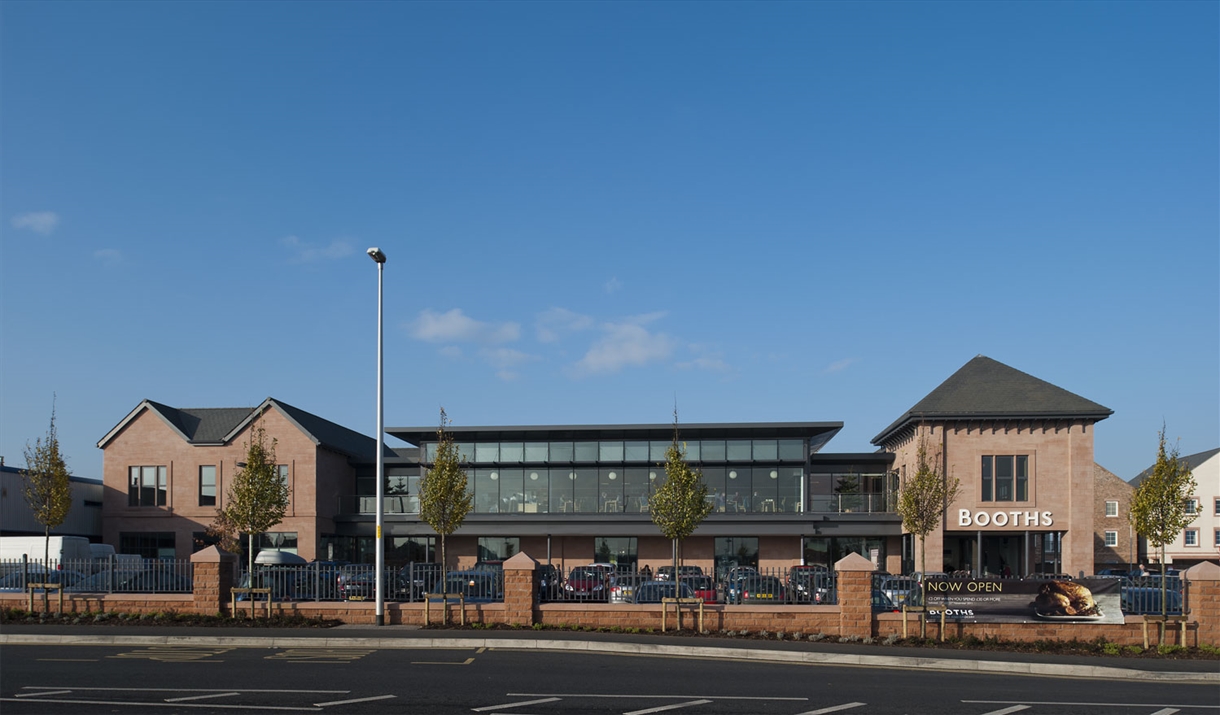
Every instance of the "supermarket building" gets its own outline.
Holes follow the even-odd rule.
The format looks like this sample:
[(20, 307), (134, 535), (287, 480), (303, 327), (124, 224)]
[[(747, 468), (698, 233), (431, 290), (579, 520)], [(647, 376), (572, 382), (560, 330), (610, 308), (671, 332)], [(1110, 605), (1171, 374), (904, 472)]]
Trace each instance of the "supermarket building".
[[(894, 511), (899, 484), (914, 468), (921, 443), (944, 472), (960, 481), (960, 496), (947, 507), (941, 529), (927, 538), (927, 569), (1011, 574), (1092, 572), (1094, 551), (1093, 426), (1113, 413), (1105, 407), (981, 355), (973, 359), (872, 439), (876, 452), (836, 453), (826, 449), (842, 422), (727, 423), (678, 425), (688, 461), (702, 471), (714, 510), (683, 546), (683, 558), (710, 573), (745, 564), (763, 568), (832, 563), (855, 551), (891, 573), (917, 570), (920, 548)], [(209, 542), (204, 535), (254, 428), (261, 427), (276, 440), (281, 473), (292, 489), (290, 510), (283, 523), (261, 538), (261, 547), (290, 549), (307, 558), (371, 561), (374, 550), (376, 441), (270, 397), (256, 408), (182, 409), (144, 400), (99, 442), (104, 454), (103, 539), (123, 552), (184, 558)], [(648, 496), (664, 478), (663, 457), (674, 436), (673, 424), (450, 427), (473, 489), (474, 511), (446, 544), (451, 569), (522, 552), (565, 569), (594, 561), (611, 561), (628, 568), (657, 567), (671, 561), (671, 542), (660, 536), (648, 513)], [(386, 448), (385, 545), (387, 563), (429, 560), (435, 557), (435, 535), (418, 517), (418, 484), (435, 455), (436, 427), (390, 427), (386, 434), (407, 446)]]

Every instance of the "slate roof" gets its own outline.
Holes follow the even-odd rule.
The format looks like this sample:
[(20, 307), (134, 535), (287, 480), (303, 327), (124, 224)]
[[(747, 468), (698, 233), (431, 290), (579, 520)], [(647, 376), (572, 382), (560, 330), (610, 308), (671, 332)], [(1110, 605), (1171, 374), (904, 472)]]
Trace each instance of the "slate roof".
[[(1217, 448), (1178, 458), (1185, 463), (1193, 471), (1197, 469), (1205, 462), (1220, 453), (1220, 448)], [(1153, 465), (1143, 471), (1131, 479), (1130, 482), (1133, 486), (1139, 486), (1143, 479), (1151, 473), (1155, 465)]]
[(880, 445), (889, 437), (907, 424), (921, 420), (969, 419), (974, 420), (999, 419), (1077, 418), (1104, 419), (1114, 413), (1110, 409), (980, 354), (967, 363), (872, 440), (873, 445)]
[(187, 442), (194, 445), (220, 445), (228, 443), (250, 422), (266, 409), (276, 409), (282, 413), (317, 445), (359, 460), (374, 461), (376, 456), (376, 440), (283, 402), (269, 397), (256, 407), (221, 408), (176, 408), (146, 399), (99, 442), (97, 446), (103, 448), (128, 423), (146, 408), (154, 411)]

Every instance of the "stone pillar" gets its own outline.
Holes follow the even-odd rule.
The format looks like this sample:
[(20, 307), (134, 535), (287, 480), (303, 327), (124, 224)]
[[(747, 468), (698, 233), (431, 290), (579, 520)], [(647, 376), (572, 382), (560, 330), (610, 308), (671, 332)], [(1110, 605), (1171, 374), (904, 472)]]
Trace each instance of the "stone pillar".
[(538, 562), (522, 551), (504, 562), (504, 615), (505, 623), (512, 625), (532, 626), (535, 622), (535, 613), (538, 603), (539, 582), (538, 571)]
[(1210, 562), (1203, 562), (1188, 569), (1184, 575), (1187, 590), (1185, 607), (1187, 621), (1197, 624), (1197, 642), (1183, 644), (1190, 645), (1208, 644), (1214, 646), (1220, 646), (1220, 566)]
[(191, 555), (191, 561), (193, 568), (193, 607), (196, 614), (213, 615), (227, 611), (230, 602), (236, 555), (213, 546)]
[(852, 553), (835, 563), (834, 567), (837, 573), (837, 593), (840, 612), (840, 636), (857, 636), (861, 639), (871, 637), (873, 630), (872, 597), (872, 575), (875, 567), (872, 561), (856, 553)]

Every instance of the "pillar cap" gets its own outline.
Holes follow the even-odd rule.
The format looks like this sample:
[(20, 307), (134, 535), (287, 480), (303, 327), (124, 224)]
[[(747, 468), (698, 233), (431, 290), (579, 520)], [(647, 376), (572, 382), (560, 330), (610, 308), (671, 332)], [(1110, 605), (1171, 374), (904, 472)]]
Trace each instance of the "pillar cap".
[(851, 571), (855, 572), (862, 571), (866, 571), (871, 572), (876, 570), (876, 566), (871, 560), (864, 557), (857, 553), (853, 552), (836, 562), (834, 565), (836, 571)]
[(524, 552), (520, 552), (506, 560), (503, 564), (504, 570), (535, 570), (538, 565), (537, 561)]

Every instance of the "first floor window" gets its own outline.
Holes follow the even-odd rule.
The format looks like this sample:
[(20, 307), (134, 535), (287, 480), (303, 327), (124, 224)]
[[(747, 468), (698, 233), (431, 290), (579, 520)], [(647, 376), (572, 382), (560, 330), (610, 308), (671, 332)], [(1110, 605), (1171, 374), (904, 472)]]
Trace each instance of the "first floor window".
[(1216, 497), (1214, 501), (1214, 516), (1220, 516), (1220, 497)]
[(129, 470), (128, 506), (165, 506), (167, 491), (167, 466), (131, 466)]
[(215, 506), (217, 485), (216, 478), (216, 465), (204, 465), (199, 467), (199, 506)]
[(614, 564), (618, 572), (637, 572), (638, 554), (637, 539), (633, 537), (596, 537), (595, 542), (595, 548), (593, 558), (594, 562)]
[(982, 459), (981, 472), (981, 501), (1028, 501), (1028, 455), (984, 455)]
[(1105, 517), (1118, 517), (1118, 512), (1119, 504), (1117, 500), (1107, 500), (1105, 503)]
[(1116, 547), (1118, 544), (1118, 531), (1111, 531), (1107, 530), (1105, 533), (1105, 537), (1104, 542), (1106, 547)]
[(219, 536), (211, 535), (206, 532), (192, 532), (192, 553), (197, 552), (214, 545), (218, 546), (222, 540)]
[(1184, 545), (1189, 547), (1199, 546), (1198, 529), (1187, 529), (1184, 533)]
[(1188, 498), (1185, 505), (1186, 507), (1186, 515), (1194, 515), (1198, 514), (1199, 510), (1198, 503), (1198, 499), (1194, 498)]
[(746, 566), (757, 568), (759, 561), (759, 539), (755, 537), (715, 537), (714, 542), (714, 552), (715, 574), (718, 580), (724, 578), (731, 568)]
[(1220, 547), (1220, 529), (1216, 529), (1214, 533), (1214, 542), (1215, 546)]
[(282, 464), (280, 465), (276, 465), (276, 470), (282, 484), (286, 486), (289, 484), (289, 465)]
[(436, 563), (436, 536), (411, 536), (409, 537), (391, 537), (386, 547), (385, 557), (387, 561), (410, 563)]
[(298, 547), (298, 537), (297, 532), (264, 532), (255, 538), (255, 554), (264, 549), (284, 551), (296, 554)]

